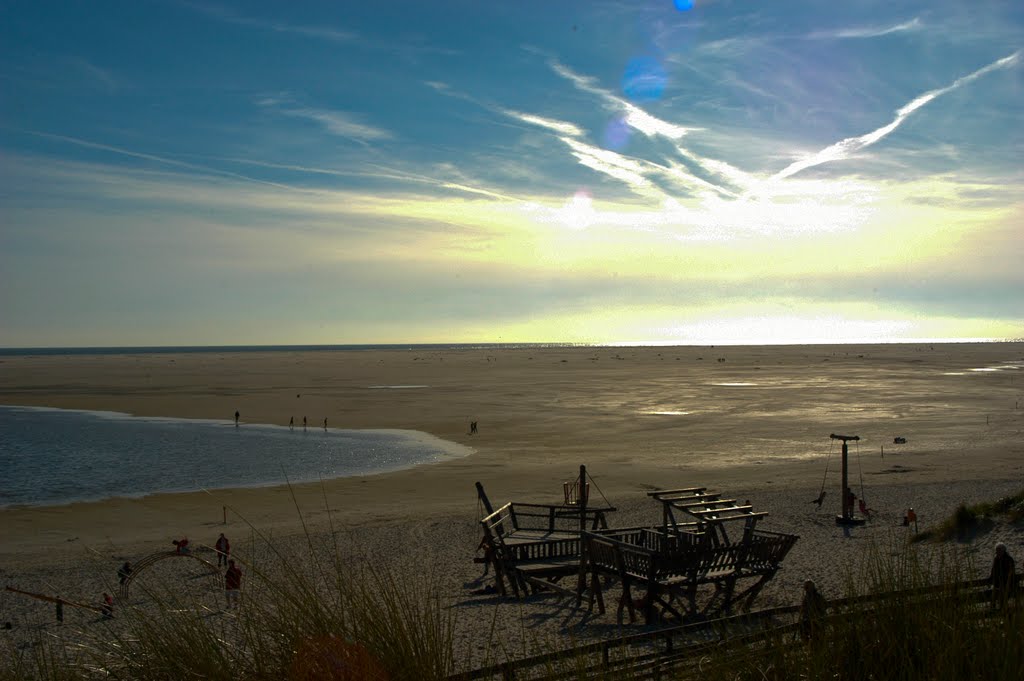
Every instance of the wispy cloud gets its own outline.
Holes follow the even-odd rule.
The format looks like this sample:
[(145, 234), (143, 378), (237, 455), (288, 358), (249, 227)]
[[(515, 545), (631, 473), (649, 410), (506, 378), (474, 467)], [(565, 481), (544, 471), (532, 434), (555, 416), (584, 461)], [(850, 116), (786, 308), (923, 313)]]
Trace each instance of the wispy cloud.
[(629, 159), (615, 152), (590, 145), (570, 137), (564, 137), (560, 139), (570, 148), (572, 153), (582, 165), (622, 181), (634, 187), (643, 187), (649, 185), (649, 181), (644, 177), (644, 167), (635, 160)]
[(811, 32), (807, 37), (811, 39), (858, 39), (878, 37), (897, 33), (921, 30), (925, 27), (917, 16), (913, 19), (902, 23), (888, 26), (856, 27)]
[(538, 126), (563, 135), (567, 135), (575, 137), (582, 137), (584, 134), (583, 130), (571, 123), (552, 119), (508, 109), (503, 109), (501, 112), (510, 117), (532, 125)]
[(390, 131), (361, 122), (356, 115), (346, 112), (312, 108), (289, 108), (282, 109), (282, 113), (290, 116), (308, 119), (320, 123), (329, 133), (342, 137), (364, 142), (393, 139), (394, 135)]
[(266, 109), (270, 109), (287, 116), (306, 119), (319, 124), (331, 134), (364, 143), (368, 142), (393, 139), (394, 135), (388, 130), (363, 122), (358, 115), (350, 112), (296, 105), (287, 93), (263, 97), (257, 100), (256, 104)]
[(1020, 55), (1019, 51), (994, 62), (972, 73), (957, 79), (948, 86), (929, 91), (919, 96), (898, 110), (894, 119), (888, 124), (864, 135), (844, 139), (817, 152), (792, 163), (772, 177), (773, 180), (783, 179), (809, 168), (829, 162), (848, 158), (858, 151), (879, 141), (899, 127), (908, 116), (938, 97), (975, 80), (995, 70), (1009, 67), (1018, 63)]
[(648, 136), (660, 135), (674, 140), (679, 139), (691, 132), (701, 130), (701, 128), (681, 126), (655, 117), (639, 107), (599, 86), (595, 79), (577, 73), (565, 65), (554, 59), (549, 59), (550, 66), (555, 73), (569, 81), (579, 90), (598, 96), (604, 104), (605, 108), (622, 114), (624, 122), (631, 127)]
[[(679, 141), (692, 132), (703, 132), (704, 128), (679, 125), (654, 116), (638, 106), (615, 95), (600, 86), (595, 79), (580, 74), (553, 58), (548, 58), (549, 66), (556, 74), (567, 80), (580, 90), (598, 97), (606, 109), (622, 115), (625, 124), (648, 137), (663, 137), (673, 142), (676, 150), (683, 158), (715, 173), (727, 168), (728, 164), (703, 158), (681, 146)], [(617, 153), (578, 143), (570, 146), (579, 162), (585, 166), (626, 182), (633, 189), (647, 187), (653, 175), (658, 175), (689, 189), (708, 190), (727, 196), (735, 196), (734, 192), (689, 172), (682, 164), (670, 162), (666, 165), (647, 163), (641, 164), (635, 161), (623, 162), (624, 157)], [(734, 169), (734, 175), (741, 172)]]
[(294, 34), (308, 37), (312, 37), (339, 42), (351, 42), (359, 37), (353, 32), (327, 27), (286, 23), (277, 21), (270, 21), (241, 15), (221, 6), (209, 4), (201, 4), (189, 2), (180, 3), (193, 10), (224, 22), (249, 27), (281, 33)]
[(153, 154), (135, 151), (111, 145), (94, 142), (78, 138), (39, 131), (27, 130), (22, 132), (38, 137), (66, 143), (85, 148), (103, 151), (125, 156), (204, 173), (237, 179), (247, 182), (291, 190), (296, 188), (283, 184), (259, 179), (241, 174)]
[(119, 82), (109, 70), (102, 68), (87, 60), (81, 57), (70, 57), (74, 68), (91, 80), (99, 84), (108, 92), (115, 92), (119, 87)]

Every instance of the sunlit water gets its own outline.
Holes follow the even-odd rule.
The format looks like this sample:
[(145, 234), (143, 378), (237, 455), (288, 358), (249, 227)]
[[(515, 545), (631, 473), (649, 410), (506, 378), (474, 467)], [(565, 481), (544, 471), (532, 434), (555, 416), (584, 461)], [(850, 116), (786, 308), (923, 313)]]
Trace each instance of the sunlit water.
[(362, 431), (242, 424), (222, 421), (134, 417), (117, 413), (0, 406), (0, 506), (57, 504), (114, 497), (232, 487), (254, 487), (378, 473), (464, 456), (472, 450), (419, 432), (391, 430)]

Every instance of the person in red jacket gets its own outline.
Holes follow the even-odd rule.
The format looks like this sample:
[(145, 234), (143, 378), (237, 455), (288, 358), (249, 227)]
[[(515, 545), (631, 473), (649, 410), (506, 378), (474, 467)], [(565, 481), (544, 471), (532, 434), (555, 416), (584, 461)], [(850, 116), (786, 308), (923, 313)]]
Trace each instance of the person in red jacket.
[(215, 547), (218, 558), (218, 567), (227, 564), (229, 553), (230, 555), (230, 543), (223, 533), (220, 533), (219, 537), (215, 543)]
[(225, 576), (225, 589), (227, 608), (237, 607), (239, 594), (241, 586), (242, 572), (235, 564), (235, 560), (228, 560), (228, 567)]

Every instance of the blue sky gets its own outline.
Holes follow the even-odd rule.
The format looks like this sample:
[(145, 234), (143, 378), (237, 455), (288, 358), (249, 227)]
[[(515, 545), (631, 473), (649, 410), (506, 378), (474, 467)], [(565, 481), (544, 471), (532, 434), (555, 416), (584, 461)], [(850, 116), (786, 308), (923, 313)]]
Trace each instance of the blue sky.
[(771, 2), (761, 1), (415, 2), (37, 1), (0, 4), (0, 346), (488, 342), (823, 342), (1024, 337), (1024, 4), (1017, 2)]

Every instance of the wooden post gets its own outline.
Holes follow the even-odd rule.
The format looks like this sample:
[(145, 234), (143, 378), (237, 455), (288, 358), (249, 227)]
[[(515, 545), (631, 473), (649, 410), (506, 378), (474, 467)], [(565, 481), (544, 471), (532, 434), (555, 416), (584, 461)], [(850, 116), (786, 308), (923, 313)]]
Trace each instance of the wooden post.
[(475, 483), (479, 498), (482, 502), (486, 511), (487, 515), (491, 515), (494, 511), (492, 506), (484, 490), (483, 486), (481, 482), (478, 481)]
[(836, 517), (836, 523), (843, 525), (856, 525), (863, 524), (864, 519), (854, 517), (852, 502), (850, 496), (851, 493), (848, 484), (848, 440), (859, 441), (859, 436), (851, 436), (831, 434), (830, 439), (837, 439), (842, 441), (841, 460), (842, 458), (841, 475), (841, 515)]
[(588, 560), (585, 533), (587, 529), (586, 522), (587, 493), (586, 488), (586, 465), (580, 465), (580, 471), (577, 486), (577, 508), (579, 515), (579, 546), (580, 556), (579, 571), (577, 577), (577, 608), (582, 602), (583, 593), (586, 589), (586, 573)]
[(581, 535), (586, 529), (586, 511), (588, 503), (588, 493), (586, 485), (586, 469), (585, 465), (580, 465), (580, 472), (579, 477), (577, 498), (580, 517), (579, 516), (580, 529)]
[(226, 525), (226, 517), (227, 509), (226, 505), (222, 507), (222, 512), (223, 516), (222, 520), (222, 524)]

